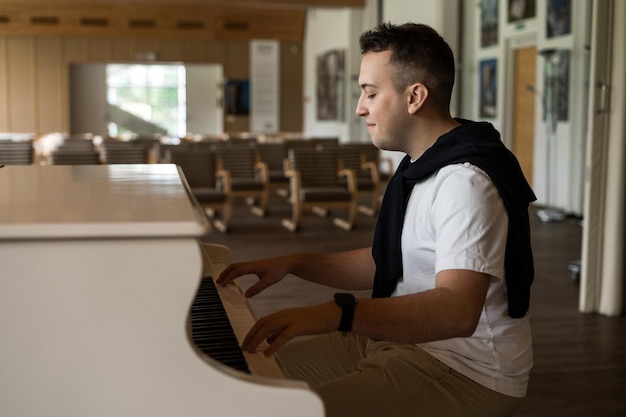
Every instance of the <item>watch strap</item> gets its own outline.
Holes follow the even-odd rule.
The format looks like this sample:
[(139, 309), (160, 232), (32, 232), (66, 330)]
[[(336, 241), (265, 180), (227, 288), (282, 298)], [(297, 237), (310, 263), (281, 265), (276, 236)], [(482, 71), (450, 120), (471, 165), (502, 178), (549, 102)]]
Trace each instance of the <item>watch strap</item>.
[(351, 331), (354, 317), (354, 313), (356, 304), (356, 298), (352, 294), (346, 293), (336, 293), (335, 296), (335, 301), (342, 309), (342, 313), (338, 331), (346, 333)]

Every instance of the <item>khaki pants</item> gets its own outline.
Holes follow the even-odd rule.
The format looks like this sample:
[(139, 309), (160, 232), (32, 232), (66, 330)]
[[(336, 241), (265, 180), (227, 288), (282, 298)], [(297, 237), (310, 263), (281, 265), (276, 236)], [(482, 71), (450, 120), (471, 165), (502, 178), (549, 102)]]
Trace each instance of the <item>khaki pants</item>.
[(495, 392), (473, 381), (448, 367), (420, 348), (413, 345), (375, 341), (353, 335), (344, 336), (338, 333), (298, 340), (287, 345), (279, 351), (278, 358), (291, 378), (305, 381), (323, 398), (327, 417), (373, 416), (468, 417), (500, 417), (512, 415), (523, 400)]

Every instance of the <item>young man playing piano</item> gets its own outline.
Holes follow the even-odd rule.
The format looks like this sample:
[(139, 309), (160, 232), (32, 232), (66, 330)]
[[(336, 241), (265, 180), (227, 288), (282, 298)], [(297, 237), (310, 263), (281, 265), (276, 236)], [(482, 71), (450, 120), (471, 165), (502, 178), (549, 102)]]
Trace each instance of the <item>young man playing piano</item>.
[[(447, 43), (429, 26), (414, 24), (396, 25), (384, 24), (361, 35), (360, 98), (355, 112), (364, 119), (372, 140), (378, 148), (407, 153), (387, 188), (376, 227), (372, 247), (335, 254), (297, 254), (230, 265), (217, 280), (224, 285), (244, 274), (256, 274), (260, 279), (245, 292), (251, 297), (290, 274), (343, 291), (373, 289), (373, 298), (357, 299), (344, 291), (322, 305), (283, 310), (260, 319), (247, 335), (242, 347), (253, 352), (262, 340), (270, 342), (265, 354), (276, 354), (290, 376), (307, 381), (323, 400), (328, 416), (466, 416), (486, 417), (511, 415), (526, 394), (528, 375), (532, 365), (532, 347), (528, 311), (533, 268), (527, 205), (535, 198), (513, 155), (504, 147), (496, 130), (490, 124), (451, 118), (449, 108), (455, 72), (453, 55)], [(301, 335), (319, 336), (291, 341)]]

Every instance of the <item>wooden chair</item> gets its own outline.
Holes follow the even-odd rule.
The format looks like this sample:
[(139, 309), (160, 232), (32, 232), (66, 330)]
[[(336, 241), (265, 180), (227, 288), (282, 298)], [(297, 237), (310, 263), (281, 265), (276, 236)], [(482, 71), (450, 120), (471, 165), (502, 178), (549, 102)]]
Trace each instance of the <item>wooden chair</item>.
[(102, 144), (102, 150), (103, 162), (107, 164), (145, 164), (150, 162), (151, 144), (132, 141), (106, 140)]
[(52, 165), (96, 165), (101, 163), (101, 154), (96, 148), (90, 136), (86, 135), (68, 137), (54, 150), (52, 152), (50, 156), (50, 161)]
[(340, 168), (352, 170), (354, 172), (356, 180), (357, 196), (366, 198), (370, 200), (369, 205), (357, 204), (358, 211), (372, 217), (376, 215), (380, 206), (381, 200), (381, 183), (379, 167), (374, 158), (373, 152), (380, 152), (372, 143), (347, 143), (341, 145), (339, 149), (340, 157)]
[(309, 137), (307, 140), (314, 148), (318, 150), (331, 149), (335, 149), (339, 147), (339, 137)]
[(0, 165), (31, 165), (34, 160), (34, 149), (32, 140), (18, 140), (2, 139), (0, 142)]
[(237, 198), (243, 197), (250, 206), (253, 213), (260, 217), (264, 217), (267, 213), (269, 202), (269, 178), (267, 164), (259, 160), (256, 149), (248, 143), (243, 144), (227, 144), (223, 146), (217, 146), (215, 150), (217, 169), (221, 176), (229, 179), (229, 187), (225, 190), (229, 195), (230, 203), (234, 204)]
[(229, 199), (229, 194), (224, 190), (230, 186), (228, 178), (221, 178), (218, 182), (218, 175), (216, 171), (215, 153), (208, 149), (196, 149), (182, 145), (170, 148), (170, 162), (179, 166), (182, 170), (193, 195), (205, 212), (213, 221), (214, 226), (223, 233), (227, 232), (232, 216), (232, 208)]
[(268, 142), (264, 143), (257, 143), (256, 148), (259, 159), (267, 165), (269, 182), (270, 187), (275, 189), (278, 194), (286, 198), (288, 194), (288, 189), (289, 179), (286, 175), (285, 165), (285, 161), (287, 157), (287, 145), (283, 142)]
[[(289, 200), (292, 206), (292, 219), (283, 219), (282, 225), (291, 231), (299, 230), (303, 210), (309, 208), (319, 215), (326, 216), (329, 209), (340, 208), (347, 210), (347, 218), (334, 218), (334, 224), (346, 230), (352, 230), (356, 216), (356, 182), (353, 171), (347, 170), (338, 170), (339, 164), (338, 149), (327, 149), (319, 150), (303, 148), (293, 148), (288, 151), (289, 167), (287, 174), (290, 179), (290, 193)], [(346, 178), (345, 182), (340, 181), (342, 177)]]

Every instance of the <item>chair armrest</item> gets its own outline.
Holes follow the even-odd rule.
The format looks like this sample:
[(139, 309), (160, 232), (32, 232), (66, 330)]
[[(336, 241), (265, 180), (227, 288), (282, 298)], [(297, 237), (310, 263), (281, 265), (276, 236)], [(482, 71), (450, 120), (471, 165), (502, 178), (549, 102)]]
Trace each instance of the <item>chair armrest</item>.
[(294, 169), (290, 169), (285, 172), (285, 176), (289, 179), (289, 184), (290, 192), (289, 197), (293, 203), (298, 201), (301, 192), (302, 186), (301, 179), (301, 175), (299, 171)]
[(284, 158), (283, 161), (283, 170), (285, 177), (289, 177), (288, 172), (289, 171), (292, 169), (288, 158)]
[(269, 169), (267, 163), (262, 161), (258, 161), (255, 165), (255, 169), (256, 173), (257, 174), (259, 179), (262, 183), (267, 184), (269, 181)]
[(380, 181), (380, 177), (379, 168), (375, 162), (371, 161), (365, 161), (367, 162), (363, 162), (361, 166), (363, 170), (367, 170), (370, 172), (370, 176), (373, 183), (378, 184)]
[(357, 186), (356, 177), (353, 171), (349, 169), (343, 169), (339, 171), (338, 176), (340, 177), (345, 176), (348, 187), (348, 191), (352, 193), (356, 193), (357, 189)]
[(229, 171), (222, 169), (218, 169), (216, 172), (216, 184), (218, 190), (224, 193), (230, 193), (232, 190), (232, 186), (231, 175)]

